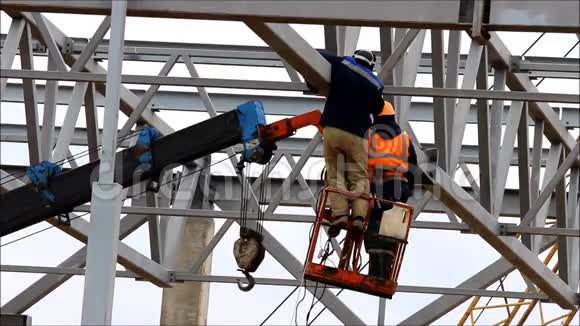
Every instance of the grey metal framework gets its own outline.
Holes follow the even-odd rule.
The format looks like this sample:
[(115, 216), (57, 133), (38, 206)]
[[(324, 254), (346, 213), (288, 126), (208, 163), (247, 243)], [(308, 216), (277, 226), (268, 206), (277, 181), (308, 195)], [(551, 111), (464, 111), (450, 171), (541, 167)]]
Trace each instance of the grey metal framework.
[[(2, 313), (22, 313), (74, 275), (86, 275), (82, 324), (110, 324), (115, 277), (143, 279), (166, 289), (178, 282), (236, 282), (240, 277), (210, 275), (201, 267), (229, 228), (239, 220), (240, 180), (201, 172), (167, 185), (158, 194), (148, 193), (133, 200), (132, 206), (122, 206), (122, 201), (145, 188), (142, 184), (123, 190), (111, 182), (115, 149), (132, 143), (123, 139), (135, 126), (150, 125), (166, 136), (175, 130), (156, 113), (161, 110), (207, 112), (211, 118), (257, 96), (238, 94), (208, 94), (205, 87), (303, 92), (292, 96), (260, 96), (269, 115), (296, 115), (324, 105), (324, 98), (309, 94), (304, 78), (323, 91), (330, 82), (330, 65), (288, 23), (324, 24), (326, 50), (345, 55), (354, 52), (362, 26), (381, 27), (377, 74), (385, 83), (384, 96), (395, 104), (399, 124), (408, 131), (418, 148), (419, 167), (430, 174), (432, 185), (424, 186), (412, 200), (416, 220), (422, 211), (444, 214), (449, 222), (414, 221), (413, 228), (478, 234), (503, 257), (454, 288), (399, 285), (399, 292), (439, 294), (443, 295), (404, 320), (400, 324), (430, 324), (472, 297), (493, 297), (554, 302), (574, 317), (579, 305), (580, 216), (579, 211), (580, 145), (569, 130), (580, 128), (579, 94), (540, 93), (532, 81), (539, 78), (580, 79), (579, 59), (513, 56), (495, 31), (514, 31), (580, 33), (579, 3), (575, 1), (467, 1), (461, 0), (421, 1), (419, 11), (413, 1), (244, 1), (242, 6), (235, 1), (81, 1), (1, 0), (0, 9), (13, 18), (8, 34), (1, 35), (0, 102), (17, 104), (25, 113), (26, 125), (0, 124), (0, 142), (27, 143), (31, 165), (42, 160), (58, 161), (70, 157), (70, 145), (87, 147), (90, 161), (101, 158), (103, 165), (90, 203), (75, 208), (74, 213), (92, 212), (91, 223), (75, 218), (68, 227), (52, 217), (48, 222), (87, 245), (56, 267), (0, 265), (0, 272), (39, 273), (46, 275), (2, 306)], [(269, 47), (171, 43), (123, 40), (125, 16), (242, 21), (266, 43)], [(269, 221), (312, 223), (313, 216), (274, 213), (278, 206), (314, 207), (321, 181), (307, 179), (300, 173), (310, 159), (322, 157), (321, 134), (310, 139), (292, 138), (281, 141), (268, 173), (284, 158), (291, 167), (285, 179), (268, 178), (265, 217)], [(187, 219), (226, 219), (186, 272), (175, 266)], [(287, 71), (290, 82), (203, 78), (196, 70), (196, 64), (283, 68)], [(41, 13), (47, 12), (107, 15), (90, 39), (70, 38)], [(303, 265), (270, 233), (264, 229), (264, 244), (268, 252), (295, 278), (291, 279), (257, 279), (257, 284), (300, 286)], [(362, 320), (333, 292), (321, 296), (308, 281), (304, 287), (320, 298), (321, 303), (344, 324), (363, 324)], [(147, 257), (120, 241), (148, 222), (152, 256)], [(121, 75), (122, 63), (128, 61), (165, 63), (158, 76)], [(23, 166), (0, 165), (1, 191), (8, 191), (22, 185)], [(517, 269), (528, 286), (528, 291), (501, 291), (488, 288)], [(410, 122), (433, 122), (434, 144), (419, 143)], [(557, 245), (558, 270), (553, 272), (538, 255)], [(477, 125), (478, 146), (464, 145), (464, 131), (468, 124)], [(197, 86), (197, 93), (159, 91), (160, 85)], [(518, 167), (518, 189), (506, 189), (509, 167)], [(433, 88), (415, 87), (418, 74), (432, 75)], [(173, 66), (184, 64), (191, 77), (168, 77)], [(56, 105), (68, 106), (63, 124), (55, 128)], [(34, 57), (48, 57), (48, 71), (34, 69)], [(422, 149), (437, 148), (437, 165), (428, 162)], [(462, 56), (459, 50), (462, 36), (471, 38), (469, 53)], [(380, 299), (377, 324), (385, 324), (385, 302)], [(97, 126), (96, 110), (105, 106), (105, 126)], [(185, 167), (183, 174), (208, 164), (209, 158)], [(76, 128), (82, 106), (86, 113), (86, 128)], [(519, 217), (519, 224), (499, 223), (499, 216)], [(122, 84), (151, 85), (146, 91), (132, 90)], [(412, 96), (433, 97), (432, 103), (412, 102)], [(119, 110), (129, 118), (123, 127), (117, 128)], [(460, 168), (468, 183), (462, 186), (454, 178)], [(236, 166), (235, 147), (223, 151)], [(450, 30), (448, 49), (444, 49), (443, 30)], [(11, 69), (16, 56), (20, 57), (22, 69)], [(432, 53), (422, 53), (424, 42), (431, 42)], [(44, 104), (43, 122), (38, 118), (37, 105)], [(548, 150), (542, 147), (543, 135), (551, 142)], [(256, 192), (261, 181), (257, 177), (251, 187)], [(212, 210), (208, 203), (213, 201), (222, 211)], [(115, 271), (116, 261), (128, 271)], [(63, 81), (75, 81), (74, 86), (58, 85)], [(8, 78), (21, 79), (22, 83), (7, 83)], [(478, 179), (471, 172), (475, 165), (479, 171)], [(46, 80), (46, 85), (36, 85), (35, 80)], [(111, 29), (111, 40), (102, 39)], [(257, 216), (249, 214), (250, 226)], [(72, 168), (79, 162), (67, 159)], [(107, 69), (98, 62), (108, 60)], [(502, 136), (502, 125), (508, 126)]]

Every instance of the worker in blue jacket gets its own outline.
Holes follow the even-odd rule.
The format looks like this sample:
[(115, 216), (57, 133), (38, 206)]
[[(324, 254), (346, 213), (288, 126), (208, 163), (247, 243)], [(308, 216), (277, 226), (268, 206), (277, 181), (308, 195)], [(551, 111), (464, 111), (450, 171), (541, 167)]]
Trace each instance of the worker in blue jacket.
[[(361, 194), (368, 195), (370, 191), (367, 167), (368, 159), (368, 150), (366, 133), (371, 125), (371, 115), (377, 115), (381, 112), (383, 105), (382, 91), (384, 86), (382, 82), (372, 71), (376, 60), (374, 53), (369, 50), (356, 50), (353, 56), (340, 57), (326, 53), (320, 53), (331, 65), (331, 82), (320, 123), (324, 130), (324, 156), (326, 164), (328, 186)], [(329, 232), (330, 236), (336, 236), (347, 224), (350, 218), (355, 229), (362, 230), (364, 218), (367, 214), (368, 206), (368, 200), (358, 199), (351, 200), (339, 194), (331, 193), (329, 197), (331, 204), (333, 221)], [(311, 90), (318, 92), (310, 84)]]

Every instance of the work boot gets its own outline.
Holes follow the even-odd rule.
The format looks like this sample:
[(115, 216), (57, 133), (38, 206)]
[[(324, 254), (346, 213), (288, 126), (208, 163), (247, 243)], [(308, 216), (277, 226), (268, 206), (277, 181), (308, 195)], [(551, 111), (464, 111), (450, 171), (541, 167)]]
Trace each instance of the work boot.
[(344, 228), (346, 228), (348, 221), (348, 215), (343, 215), (335, 217), (335, 219), (332, 223), (328, 223), (330, 224), (330, 228), (328, 229), (328, 233), (329, 237), (333, 238), (338, 236), (340, 234), (340, 230)]
[(384, 269), (383, 267), (384, 273), (384, 279), (391, 279), (391, 274), (393, 265), (394, 257), (390, 254), (389, 253), (382, 255), (383, 257), (383, 263)]
[(356, 216), (353, 221), (352, 224), (352, 228), (354, 232), (360, 232), (363, 230), (364, 224), (364, 218), (360, 216)]
[(369, 276), (375, 277), (381, 279), (386, 280), (390, 279), (390, 275), (392, 270), (393, 256), (387, 253), (370, 253), (369, 256), (370, 261), (369, 264)]
[(369, 255), (369, 271), (368, 275), (372, 277), (378, 277), (380, 268), (379, 263), (379, 258), (380, 254), (370, 252)]

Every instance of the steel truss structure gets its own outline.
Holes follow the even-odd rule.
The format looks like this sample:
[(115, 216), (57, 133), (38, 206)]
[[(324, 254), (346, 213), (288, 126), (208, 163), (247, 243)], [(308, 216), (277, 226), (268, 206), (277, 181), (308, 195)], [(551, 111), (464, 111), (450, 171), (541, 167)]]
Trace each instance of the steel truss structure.
[[(270, 115), (295, 115), (323, 106), (324, 99), (310, 95), (301, 75), (322, 91), (330, 83), (330, 66), (288, 23), (324, 24), (326, 50), (345, 55), (355, 50), (361, 26), (381, 27), (377, 74), (385, 83), (384, 97), (395, 103), (399, 125), (408, 131), (419, 149), (436, 148), (439, 154), (435, 165), (418, 149), (420, 166), (425, 174), (425, 183), (413, 200), (417, 219), (422, 211), (447, 215), (448, 222), (414, 221), (413, 228), (477, 233), (503, 256), (454, 288), (399, 285), (399, 292), (442, 294), (439, 298), (403, 320), (400, 324), (428, 325), (473, 297), (460, 323), (466, 323), (478, 310), (507, 308), (506, 318), (497, 324), (523, 323), (533, 310), (549, 300), (566, 311), (560, 317), (541, 321), (571, 323), (579, 307), (580, 225), (579, 208), (580, 146), (569, 130), (580, 128), (579, 94), (540, 93), (532, 80), (539, 78), (580, 79), (579, 59), (513, 56), (495, 31), (580, 32), (579, 3), (574, 1), (421, 1), (421, 11), (410, 1), (311, 1), (298, 4), (294, 1), (244, 1), (242, 5), (228, 1), (52, 1), (2, 0), (0, 8), (13, 18), (8, 34), (1, 36), (0, 94), (2, 103), (23, 103), (27, 126), (1, 123), (0, 141), (27, 143), (31, 165), (42, 160), (77, 162), (70, 158), (70, 145), (85, 146), (91, 159), (110, 160), (117, 147), (128, 147), (132, 141), (123, 138), (136, 126), (150, 125), (166, 136), (175, 130), (156, 113), (161, 110), (207, 112), (211, 118), (257, 96), (234, 94), (209, 94), (205, 87), (305, 92), (294, 96), (259, 96)], [(74, 275), (86, 275), (83, 323), (110, 323), (114, 277), (141, 278), (166, 289), (180, 282), (236, 282), (240, 277), (210, 275), (202, 266), (224, 235), (239, 218), (240, 180), (213, 175), (204, 169), (165, 186), (167, 190), (132, 198), (132, 206), (120, 206), (121, 201), (143, 191), (144, 184), (116, 192), (115, 198), (103, 199), (94, 194), (92, 203), (74, 208), (75, 214), (91, 211), (93, 225), (78, 217), (68, 226), (51, 217), (49, 223), (88, 245), (55, 267), (0, 265), (0, 272), (38, 273), (47, 274), (2, 306), (2, 313), (21, 314)], [(125, 16), (242, 21), (270, 47), (124, 41)], [(280, 142), (267, 174), (284, 158), (292, 168), (285, 179), (268, 178), (266, 220), (311, 223), (314, 216), (274, 213), (279, 206), (314, 207), (321, 181), (307, 179), (300, 173), (310, 159), (322, 156), (320, 133), (311, 139), (291, 138)], [(174, 268), (186, 219), (216, 219), (226, 219), (186, 271)], [(291, 82), (203, 78), (196, 71), (197, 64), (285, 68)], [(107, 15), (90, 39), (71, 38), (53, 24), (42, 12), (78, 13)], [(258, 284), (299, 286), (303, 266), (278, 239), (264, 230), (264, 245), (268, 251), (295, 279), (257, 279)], [(335, 293), (318, 294), (311, 283), (304, 284), (344, 325), (364, 323)], [(152, 256), (148, 258), (120, 241), (147, 222)], [(164, 63), (158, 76), (121, 75), (123, 61)], [(3, 192), (21, 186), (24, 167), (1, 165)], [(517, 269), (529, 288), (523, 292), (494, 289), (496, 285)], [(434, 144), (419, 143), (410, 122), (433, 122)], [(111, 178), (112, 169), (102, 169), (94, 189), (115, 188)], [(478, 146), (463, 145), (465, 129), (468, 124), (477, 125)], [(159, 91), (160, 85), (197, 86), (197, 93)], [(509, 167), (518, 167), (518, 189), (506, 189)], [(477, 306), (481, 297), (506, 298), (504, 306)], [(431, 74), (433, 88), (415, 87), (418, 74)], [(68, 106), (62, 127), (55, 127), (56, 105)], [(172, 67), (184, 64), (191, 77), (168, 77)], [(184, 167), (183, 176), (210, 163), (209, 157)], [(48, 57), (48, 71), (34, 69), (34, 58)], [(472, 38), (468, 55), (460, 55), (461, 37)], [(377, 324), (385, 324), (385, 301), (380, 299)], [(105, 126), (98, 127), (96, 110), (105, 106)], [(86, 128), (76, 128), (82, 106), (86, 113)], [(500, 223), (499, 216), (519, 217), (519, 224)], [(129, 118), (121, 130), (117, 128), (119, 110)], [(237, 147), (224, 150), (235, 167)], [(412, 96), (433, 97), (433, 103), (412, 102)], [(151, 85), (146, 91), (128, 89), (124, 84)], [(469, 185), (459, 185), (455, 177), (460, 168)], [(443, 30), (450, 30), (448, 50), (444, 49)], [(44, 104), (43, 122), (38, 119), (37, 104)], [(16, 56), (20, 57), (22, 69), (11, 69)], [(422, 53), (424, 42), (431, 42), (432, 53)], [(115, 259), (128, 271), (115, 271)], [(256, 192), (262, 179), (256, 178), (251, 188)], [(549, 150), (542, 147), (542, 137), (549, 139)], [(74, 86), (58, 85), (63, 81), (75, 81)], [(23, 83), (8, 83), (8, 78), (20, 79)], [(479, 178), (473, 177), (472, 168), (478, 167)], [(101, 60), (108, 60), (108, 70), (100, 64)], [(46, 85), (36, 85), (35, 80), (46, 80)], [(102, 39), (111, 29), (111, 40)], [(493, 75), (493, 91), (487, 83)], [(564, 103), (552, 108), (550, 102)], [(250, 214), (250, 225), (257, 219)], [(213, 211), (211, 203), (222, 209)], [(519, 300), (510, 304), (507, 297)], [(502, 135), (502, 125), (509, 126)]]

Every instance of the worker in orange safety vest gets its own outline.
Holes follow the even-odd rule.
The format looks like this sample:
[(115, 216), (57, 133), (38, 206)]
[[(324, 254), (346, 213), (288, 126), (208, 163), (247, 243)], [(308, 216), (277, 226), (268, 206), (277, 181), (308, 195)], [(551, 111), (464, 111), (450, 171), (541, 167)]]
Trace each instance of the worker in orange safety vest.
[[(369, 130), (368, 138), (369, 152), (368, 167), (371, 189), (375, 197), (395, 202), (406, 202), (413, 194), (415, 179), (410, 168), (416, 166), (417, 162), (416, 154), (408, 134), (402, 130), (395, 120), (395, 112), (393, 106), (385, 100), (382, 111), (376, 118), (372, 126)], [(371, 211), (370, 217), (365, 237), (365, 246), (369, 256), (369, 275), (383, 279), (389, 279), (391, 271), (397, 244), (395, 240), (380, 239), (378, 235), (383, 211), (390, 209), (392, 207), (382, 207), (377, 204)]]

